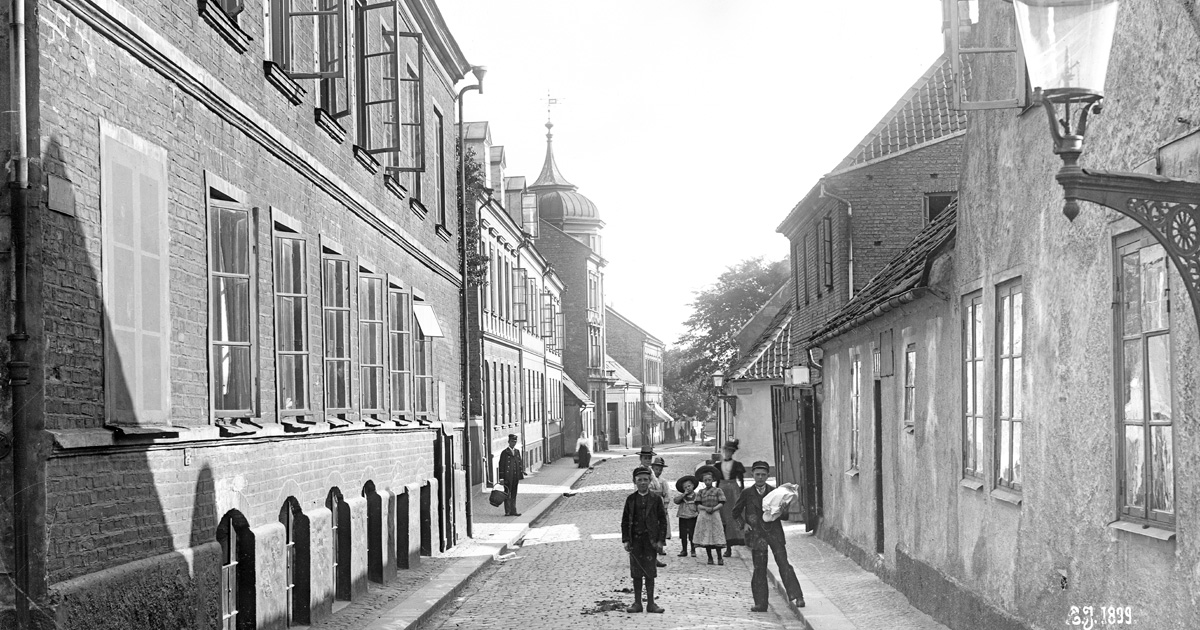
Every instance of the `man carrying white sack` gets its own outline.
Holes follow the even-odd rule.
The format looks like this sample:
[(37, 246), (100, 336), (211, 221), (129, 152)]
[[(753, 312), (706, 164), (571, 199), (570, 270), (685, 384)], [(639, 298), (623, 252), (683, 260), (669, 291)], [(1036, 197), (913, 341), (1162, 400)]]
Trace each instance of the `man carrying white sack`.
[(771, 467), (764, 461), (755, 461), (751, 468), (755, 484), (740, 494), (732, 512), (735, 523), (746, 533), (746, 545), (750, 548), (754, 567), (751, 583), (754, 605), (751, 612), (766, 612), (768, 608), (767, 571), (767, 549), (773, 553), (788, 597), (798, 607), (805, 607), (803, 593), (793, 568), (788, 561), (782, 524), (777, 517), (786, 506), (786, 501), (773, 499), (766, 505), (771, 520), (764, 519), (764, 500), (775, 489), (766, 482)]

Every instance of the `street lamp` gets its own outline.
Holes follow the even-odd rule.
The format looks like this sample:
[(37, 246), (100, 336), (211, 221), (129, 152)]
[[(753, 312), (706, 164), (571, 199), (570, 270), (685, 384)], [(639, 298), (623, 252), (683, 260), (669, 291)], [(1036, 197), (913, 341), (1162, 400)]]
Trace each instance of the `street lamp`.
[(712, 383), (714, 388), (721, 389), (724, 383), (724, 374), (722, 370), (718, 370), (712, 374)]
[(1064, 215), (1071, 221), (1078, 215), (1080, 199), (1103, 205), (1135, 220), (1155, 237), (1181, 272), (1195, 315), (1200, 323), (1200, 191), (1200, 184), (1153, 175), (1093, 171), (1079, 166), (1089, 115), (1099, 113), (1120, 0), (1013, 0), (1017, 23), (1035, 97), (1047, 113), (1055, 152), (1064, 162), (1056, 177), (1064, 191)]
[(466, 522), (466, 534), (468, 538), (473, 537), (472, 518), (472, 503), (470, 495), (471, 481), (471, 464), (470, 371), (468, 350), (470, 343), (468, 320), (469, 307), (468, 294), (470, 288), (468, 280), (466, 220), (469, 211), (475, 220), (473, 209), (468, 209), (469, 198), (466, 190), (465, 167), (465, 128), (463, 104), (464, 94), (474, 89), (482, 95), (482, 83), (487, 70), (485, 66), (472, 66), (471, 71), (476, 79), (476, 84), (463, 87), (457, 94), (458, 116), (458, 189), (460, 205), (459, 218), (459, 241), (460, 273), (462, 285), (460, 293), (460, 318), (462, 386), (462, 412), (464, 421), (462, 442), (464, 474), (466, 478), (467, 497), (464, 502)]

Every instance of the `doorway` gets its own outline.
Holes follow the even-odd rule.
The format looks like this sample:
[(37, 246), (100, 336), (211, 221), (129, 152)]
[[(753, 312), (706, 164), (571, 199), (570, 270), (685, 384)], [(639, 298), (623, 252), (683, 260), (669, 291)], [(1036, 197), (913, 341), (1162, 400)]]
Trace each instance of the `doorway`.
[(800, 416), (799, 420), (802, 446), (802, 496), (804, 503), (804, 520), (807, 531), (811, 532), (817, 529), (821, 515), (822, 477), (821, 454), (821, 415), (817, 392), (813, 390), (801, 390), (799, 409)]
[(879, 555), (884, 553), (885, 546), (883, 480), (883, 444), (882, 393), (881, 380), (877, 378), (874, 381), (874, 472), (875, 498), (875, 527), (876, 551)]
[(607, 426), (607, 440), (609, 444), (620, 444), (623, 436), (620, 430), (619, 421), (619, 403), (610, 403), (606, 404)]

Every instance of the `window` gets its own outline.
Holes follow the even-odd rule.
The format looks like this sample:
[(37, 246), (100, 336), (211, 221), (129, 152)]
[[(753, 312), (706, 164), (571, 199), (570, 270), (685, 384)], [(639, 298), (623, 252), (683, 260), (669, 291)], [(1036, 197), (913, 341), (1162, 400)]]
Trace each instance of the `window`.
[(322, 265), (323, 283), (322, 300), (324, 331), (324, 374), (326, 410), (344, 413), (350, 410), (351, 402), (350, 281), (350, 260), (325, 247), (322, 253)]
[(270, 0), (271, 34), (271, 59), (294, 80), (313, 79), (340, 79), (345, 77), (346, 25), (344, 9), (345, 3), (341, 0), (316, 0), (314, 7), (312, 2), (301, 4), (294, 0)]
[(1120, 440), (1122, 448), (1118, 449), (1121, 494), (1120, 509), (1122, 517), (1168, 526), (1175, 524), (1175, 481), (1173, 455), (1173, 396), (1169, 312), (1169, 265), (1165, 250), (1142, 230), (1118, 242), (1117, 293), (1120, 297), (1117, 319), (1118, 344), (1116, 362)]
[[(946, 25), (947, 53), (952, 65), (952, 108), (960, 110), (973, 110), (1024, 107), (1028, 101), (1027, 78), (1025, 62), (1020, 50), (1014, 13), (1011, 9), (980, 12), (979, 1), (943, 0), (943, 11)], [(1004, 76), (1012, 79), (1003, 81), (980, 81), (979, 77)]]
[(512, 268), (512, 286), (514, 290), (512, 300), (514, 311), (513, 321), (518, 322), (526, 322), (528, 319), (528, 296), (527, 273), (524, 268)]
[(277, 390), (277, 404), (279, 412), (285, 415), (300, 414), (309, 409), (309, 333), (307, 255), (307, 244), (304, 237), (276, 222), (274, 234), (275, 320)]
[(411, 308), (412, 302), (411, 293), (394, 286), (389, 288), (388, 328), (390, 363), (391, 409), (394, 419), (412, 412), (412, 315)]
[(527, 325), (527, 331), (532, 334), (539, 334), (540, 324), (540, 315), (541, 311), (538, 304), (538, 299), (539, 293), (536, 280), (530, 277), (527, 283), (526, 293), (528, 318)]
[(222, 626), (223, 630), (236, 630), (238, 612), (237, 599), (237, 564), (237, 533), (234, 527), (228, 526), (220, 539), (222, 555), (221, 588), (222, 595), (221, 602)]
[[(409, 120), (417, 119), (416, 109), (421, 106), (419, 90), (407, 89), (402, 92), (402, 115)], [(406, 127), (406, 151), (411, 153), (423, 147), (423, 127), (419, 125), (411, 125)], [(405, 184), (408, 188), (410, 197), (418, 200), (423, 199), (423, 173), (419, 171), (406, 172), (407, 180)], [(411, 63), (406, 63), (405, 71), (408, 81), (407, 85), (412, 86), (420, 83), (420, 77), (418, 72)]]
[(432, 308), (422, 303), (418, 303), (413, 306), (417, 321), (414, 343), (414, 366), (415, 412), (421, 419), (426, 419), (434, 413), (433, 400), (434, 394), (433, 371), (434, 367), (433, 338), (443, 336), (433, 316)]
[(444, 193), (445, 185), (446, 161), (444, 120), (441, 112), (434, 108), (434, 130), (436, 134), (436, 169), (434, 191), (437, 199), (438, 217), (438, 226), (447, 226), (447, 201)]
[(997, 323), (999, 327), (997, 357), (999, 362), (998, 405), (998, 442), (997, 485), (1019, 492), (1022, 482), (1021, 447), (1023, 408), (1023, 291), (1021, 280), (1017, 279), (1001, 285), (997, 290)]
[(221, 551), (220, 598), (222, 630), (234, 630), (253, 626), (256, 615), (256, 599), (254, 541), (247, 522), (243, 515), (236, 510), (231, 510), (223, 516), (217, 527), (216, 536)]
[(915, 404), (916, 354), (916, 344), (908, 344), (906, 348), (905, 359), (904, 412), (903, 419), (904, 425), (907, 429), (913, 427), (915, 423)]
[[(397, 0), (368, 3), (363, 0), (356, 0), (354, 7), (355, 31), (358, 41), (356, 47), (356, 84), (359, 88), (356, 111), (358, 132), (357, 145), (367, 155), (384, 157), (386, 167), (391, 174), (423, 171), (425, 167), (423, 139), (423, 109), (419, 104), (423, 103), (423, 39), (420, 33), (401, 32), (402, 21)], [(415, 78), (400, 72), (400, 60), (405, 53), (415, 55), (417, 59)], [(404, 139), (413, 137), (415, 127), (418, 146), (406, 147)], [(407, 111), (401, 106), (405, 100), (415, 105)]]
[(849, 386), (850, 394), (850, 458), (850, 470), (857, 470), (859, 466), (860, 430), (860, 395), (861, 361), (859, 354), (855, 354), (851, 357), (850, 380)]
[(560, 305), (555, 314), (555, 320), (554, 347), (561, 353), (565, 351), (565, 314)]
[(285, 532), (285, 552), (284, 557), (285, 567), (285, 622), (288, 627), (309, 623), (309, 590), (308, 569), (310, 560), (309, 545), (309, 520), (303, 513), (295, 497), (289, 497), (282, 507), (279, 518)]
[(930, 223), (948, 207), (953, 202), (956, 197), (956, 193), (930, 193), (925, 195), (924, 200), (926, 222)]
[(599, 280), (599, 273), (592, 271), (588, 271), (588, 310), (598, 312), (601, 304)]
[(822, 285), (826, 290), (831, 290), (833, 286), (833, 251), (832, 220), (830, 216), (825, 216), (821, 221), (822, 233), (820, 248), (822, 252), (822, 265), (821, 269), (822, 277)]
[(332, 573), (334, 580), (334, 594), (336, 600), (349, 601), (352, 596), (351, 573), (352, 533), (350, 523), (350, 507), (345, 501), (339, 488), (332, 488), (326, 501), (331, 513)]
[(170, 268), (168, 251), (167, 152), (122, 129), (117, 128), (101, 120), (101, 224), (103, 248), (103, 312), (106, 335), (104, 349), (104, 410), (106, 422), (113, 424), (168, 424), (171, 410), (170, 365), (171, 320), (168, 305)]
[(358, 342), (360, 350), (360, 407), (363, 414), (382, 416), (385, 412), (384, 377), (385, 373), (384, 334), (384, 294), (385, 278), (360, 267), (359, 280), (359, 335)]
[(542, 302), (540, 318), (540, 328), (536, 333), (543, 338), (551, 340), (551, 348), (554, 329), (555, 306), (554, 297), (549, 291), (542, 292)]
[(599, 327), (588, 325), (588, 367), (595, 369), (599, 369), (603, 367), (603, 352), (601, 338), (601, 332)]
[(256, 254), (254, 218), (251, 208), (210, 187), (208, 201), (209, 328), (210, 344), (210, 393), (213, 412), (216, 417), (248, 418), (255, 415), (257, 360), (257, 345)]
[(964, 477), (983, 478), (983, 439), (984, 414), (983, 383), (983, 323), (982, 292), (977, 292), (964, 298), (962, 314), (963, 344), (962, 348), (963, 364), (962, 392), (963, 408), (963, 437), (962, 449)]
[(791, 248), (792, 264), (792, 273), (794, 297), (796, 306), (801, 306), (806, 296), (802, 294), (801, 287), (801, 283), (803, 264), (801, 241), (794, 241)]

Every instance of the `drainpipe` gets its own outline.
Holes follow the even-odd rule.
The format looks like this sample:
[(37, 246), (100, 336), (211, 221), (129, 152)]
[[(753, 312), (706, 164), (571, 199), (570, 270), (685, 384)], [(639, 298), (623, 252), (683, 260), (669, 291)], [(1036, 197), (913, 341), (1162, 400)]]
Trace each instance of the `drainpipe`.
[(14, 317), (12, 333), (9, 337), (11, 352), (8, 368), (12, 393), (13, 471), (12, 521), (14, 530), (15, 596), (18, 630), (31, 628), (29, 596), (33, 591), (30, 570), (30, 534), (34, 525), (33, 511), (26, 506), (31, 492), (22, 491), (36, 483), (37, 461), (26, 409), (28, 405), (29, 363), (27, 357), (28, 334), (26, 326), (27, 260), (27, 193), (29, 186), (29, 168), (27, 133), (25, 1), (13, 0), (10, 28), (10, 65), (13, 93), (12, 109), (16, 117), (13, 152), (9, 165), (10, 177), (8, 184), (11, 195), (11, 231), (14, 267)]
[(833, 193), (827, 188), (823, 178), (820, 184), (820, 192), (819, 197), (823, 198), (827, 197), (832, 198), (845, 204), (847, 209), (848, 239), (847, 237), (848, 249), (848, 282), (849, 298), (852, 299), (855, 294), (854, 271), (854, 249), (853, 234), (849, 228), (852, 220), (852, 205), (850, 201), (838, 195)]
[(476, 84), (463, 87), (457, 94), (458, 116), (458, 178), (460, 206), (459, 225), (460, 237), (459, 241), (460, 271), (462, 286), (460, 294), (460, 319), (462, 387), (462, 414), (464, 425), (462, 445), (466, 492), (464, 503), (466, 522), (466, 537), (473, 538), (473, 524), (470, 435), (472, 426), (470, 408), (470, 370), (468, 350), (470, 346), (468, 317), (469, 313), (469, 291), (473, 290), (468, 281), (466, 219), (469, 212), (478, 226), (479, 219), (473, 208), (474, 200), (468, 196), (466, 189), (465, 170), (465, 126), (463, 108), (463, 98), (468, 91), (479, 91), (482, 95), (482, 82), (487, 69), (481, 66), (473, 66), (471, 70), (477, 80)]

